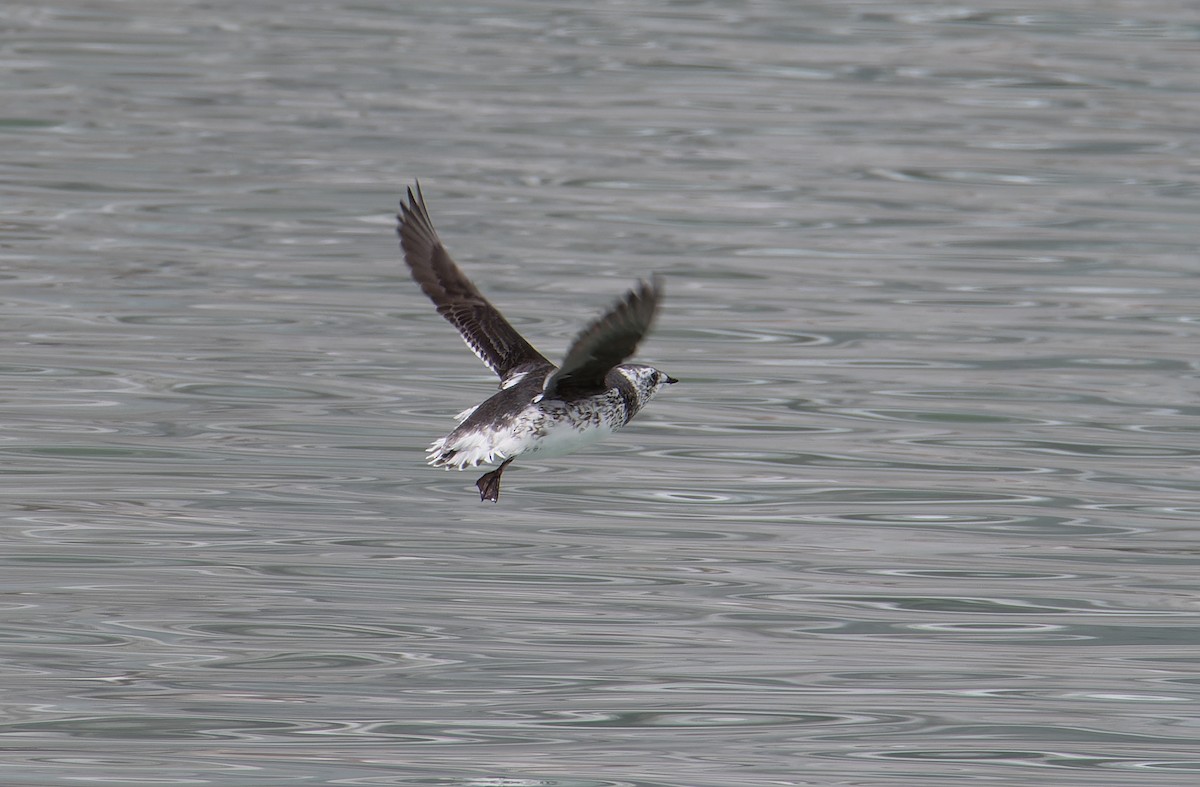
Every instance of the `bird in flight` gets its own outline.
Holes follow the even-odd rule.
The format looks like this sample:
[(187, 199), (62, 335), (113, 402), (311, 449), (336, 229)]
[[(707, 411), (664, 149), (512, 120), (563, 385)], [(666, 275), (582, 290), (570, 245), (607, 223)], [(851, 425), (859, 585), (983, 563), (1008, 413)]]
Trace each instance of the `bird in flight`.
[(679, 381), (648, 365), (624, 363), (651, 328), (664, 289), (660, 276), (639, 283), (578, 334), (558, 367), (541, 355), (478, 290), (447, 253), (433, 226), (418, 183), (407, 191), (407, 204), (401, 201), (397, 229), (404, 257), (415, 281), (481, 360), (500, 377), (500, 390), (478, 405), (457, 415), (458, 426), (430, 446), (427, 460), (432, 466), (461, 469), (499, 462), (499, 466), (480, 477), (476, 483), (482, 501), (498, 501), (502, 473), (519, 455), (561, 456), (598, 441), (625, 425), (665, 386)]

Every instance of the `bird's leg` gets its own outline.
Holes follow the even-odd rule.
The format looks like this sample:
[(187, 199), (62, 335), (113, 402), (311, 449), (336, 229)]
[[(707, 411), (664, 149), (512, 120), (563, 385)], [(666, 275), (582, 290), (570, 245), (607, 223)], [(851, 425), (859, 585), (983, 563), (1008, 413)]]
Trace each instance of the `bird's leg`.
[(491, 500), (494, 503), (498, 501), (498, 496), (500, 488), (501, 475), (504, 469), (516, 458), (514, 457), (507, 459), (496, 469), (485, 474), (478, 479), (476, 484), (481, 496), (481, 501)]

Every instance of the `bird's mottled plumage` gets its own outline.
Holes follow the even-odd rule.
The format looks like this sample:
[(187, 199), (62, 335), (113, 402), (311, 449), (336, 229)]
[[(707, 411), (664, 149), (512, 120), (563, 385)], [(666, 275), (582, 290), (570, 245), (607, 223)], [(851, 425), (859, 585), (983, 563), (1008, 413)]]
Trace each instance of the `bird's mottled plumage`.
[(629, 421), (665, 385), (678, 381), (647, 365), (623, 363), (649, 331), (662, 296), (661, 278), (640, 283), (576, 336), (560, 368), (555, 366), (524, 339), (461, 271), (444, 248), (430, 220), (418, 183), (400, 206), (398, 232), (404, 256), (416, 282), (479, 358), (500, 377), (500, 390), (484, 402), (458, 415), (459, 425), (446, 436), (434, 441), (429, 450), (429, 463), (435, 466), (464, 468), (501, 461), (500, 467), (482, 476), (477, 483), (482, 500), (498, 500), (501, 472), (519, 455), (536, 453), (546, 456), (564, 455), (605, 437)]

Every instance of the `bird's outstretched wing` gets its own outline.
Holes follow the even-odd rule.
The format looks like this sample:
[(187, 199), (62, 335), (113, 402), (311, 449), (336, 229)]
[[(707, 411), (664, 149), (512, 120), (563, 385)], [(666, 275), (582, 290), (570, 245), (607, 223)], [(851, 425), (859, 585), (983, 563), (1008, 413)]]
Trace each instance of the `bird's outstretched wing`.
[(633, 354), (638, 344), (650, 329), (663, 291), (661, 280), (657, 275), (649, 283), (641, 282), (618, 301), (608, 311), (585, 328), (572, 343), (560, 368), (547, 378), (543, 395), (558, 397), (594, 393), (606, 388), (605, 377), (609, 371)]
[(418, 182), (415, 189), (407, 189), (408, 205), (401, 201), (397, 230), (406, 261), (414, 279), (444, 317), (457, 328), (466, 343), (479, 358), (504, 381), (513, 371), (530, 365), (550, 367), (550, 363), (519, 334), (492, 304), (488, 302), (447, 253), (431, 223)]

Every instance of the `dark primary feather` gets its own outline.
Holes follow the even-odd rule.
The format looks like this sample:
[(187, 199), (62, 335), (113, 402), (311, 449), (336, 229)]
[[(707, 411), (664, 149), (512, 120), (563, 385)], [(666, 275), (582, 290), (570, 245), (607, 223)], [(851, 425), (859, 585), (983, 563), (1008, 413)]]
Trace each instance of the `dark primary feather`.
[(544, 391), (545, 397), (565, 397), (598, 392), (606, 389), (605, 377), (607, 373), (634, 353), (638, 344), (650, 330), (662, 292), (661, 278), (653, 277), (650, 283), (640, 282), (637, 288), (630, 291), (607, 312), (584, 329), (576, 338), (567, 353), (561, 367), (547, 379)]
[(414, 279), (444, 317), (456, 327), (470, 348), (503, 380), (518, 367), (530, 364), (549, 367), (550, 363), (527, 342), (483, 296), (447, 253), (430, 220), (418, 182), (415, 194), (412, 188), (408, 188), (408, 204), (401, 203), (397, 230), (405, 258)]

